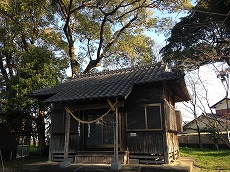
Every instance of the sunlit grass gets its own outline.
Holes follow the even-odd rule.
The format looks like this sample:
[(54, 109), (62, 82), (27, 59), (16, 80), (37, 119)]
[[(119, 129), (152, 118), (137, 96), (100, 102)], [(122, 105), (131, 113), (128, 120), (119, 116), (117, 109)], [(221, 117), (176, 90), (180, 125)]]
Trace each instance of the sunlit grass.
[(193, 148), (181, 147), (180, 150), (180, 154), (181, 156), (185, 156), (194, 157), (195, 159), (195, 165), (201, 168), (203, 168), (209, 170), (229, 170), (230, 172), (230, 150), (217, 150), (205, 149)]

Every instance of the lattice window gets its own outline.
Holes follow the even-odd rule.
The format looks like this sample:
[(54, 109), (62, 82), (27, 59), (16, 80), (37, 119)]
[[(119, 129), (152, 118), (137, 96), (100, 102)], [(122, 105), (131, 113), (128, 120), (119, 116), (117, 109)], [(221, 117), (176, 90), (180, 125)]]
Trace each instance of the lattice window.
[[(90, 145), (96, 145), (109, 144), (113, 144), (113, 140), (114, 132), (113, 134), (114, 128), (113, 130), (114, 120), (114, 114), (111, 113), (111, 114), (106, 115), (103, 119), (95, 123), (89, 124), (88, 123), (87, 132), (87, 144)], [(88, 115), (88, 120), (90, 121), (96, 119), (97, 119), (97, 115)]]
[(161, 129), (162, 127), (161, 112), (161, 108), (160, 104), (150, 104), (148, 105), (134, 106), (132, 109), (127, 112), (127, 130), (152, 130)]

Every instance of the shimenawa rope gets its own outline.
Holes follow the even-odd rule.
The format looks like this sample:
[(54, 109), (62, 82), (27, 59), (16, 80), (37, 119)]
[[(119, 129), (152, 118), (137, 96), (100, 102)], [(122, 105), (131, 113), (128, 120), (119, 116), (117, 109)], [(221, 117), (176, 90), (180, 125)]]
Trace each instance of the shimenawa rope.
[[(65, 107), (66, 112), (70, 114), (74, 119), (81, 123), (86, 124), (91, 124), (96, 122), (100, 120), (102, 120), (103, 117), (110, 113), (110, 111), (112, 111), (111, 107), (105, 114), (104, 114), (98, 118), (94, 120), (90, 121), (84, 121), (76, 117), (71, 111), (68, 107)], [(114, 106), (119, 102), (117, 102), (112, 106)]]

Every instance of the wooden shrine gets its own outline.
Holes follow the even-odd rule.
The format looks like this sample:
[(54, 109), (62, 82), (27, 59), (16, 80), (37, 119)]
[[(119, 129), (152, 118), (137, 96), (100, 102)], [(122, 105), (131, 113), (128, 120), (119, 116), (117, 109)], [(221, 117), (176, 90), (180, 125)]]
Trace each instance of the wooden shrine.
[(52, 122), (50, 150), (50, 159), (53, 161), (63, 161), (67, 160), (73, 163), (107, 163), (120, 162), (124, 164), (129, 163), (167, 164), (175, 160), (179, 155), (179, 147), (177, 133), (182, 131), (181, 113), (175, 110), (175, 102), (188, 101), (190, 98), (184, 80), (184, 74), (181, 72), (173, 72), (169, 70), (166, 64), (157, 63), (148, 65), (98, 73), (82, 74), (71, 80), (52, 88), (31, 91), (31, 95), (46, 102), (53, 104), (52, 117)]

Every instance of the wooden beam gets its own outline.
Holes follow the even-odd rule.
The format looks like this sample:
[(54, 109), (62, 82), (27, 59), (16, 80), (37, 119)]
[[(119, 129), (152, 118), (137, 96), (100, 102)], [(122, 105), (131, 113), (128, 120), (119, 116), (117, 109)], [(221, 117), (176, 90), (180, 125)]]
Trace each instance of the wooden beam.
[(115, 156), (114, 158), (116, 163), (117, 161), (118, 163), (119, 158), (118, 160), (118, 144), (119, 146), (118, 142), (119, 143), (118, 139), (119, 127), (119, 121), (118, 112), (118, 108), (114, 109), (116, 110), (116, 115), (115, 116), (116, 120), (115, 127), (115, 134), (114, 132), (115, 136), (114, 144), (115, 148), (114, 152)]
[[(49, 151), (49, 155), (48, 160), (51, 161), (52, 161), (52, 146), (53, 142), (52, 144), (53, 138), (52, 130), (53, 132), (52, 127), (53, 126), (51, 122), (50, 126), (51, 129), (50, 138)], [(51, 121), (52, 119), (52, 114), (51, 116)]]
[[(103, 103), (98, 103), (98, 104), (96, 103), (94, 104), (80, 105), (76, 103), (67, 104), (70, 106), (70, 107), (72, 111), (82, 110), (95, 109), (111, 108), (109, 104), (107, 103), (109, 102), (105, 102)], [(124, 102), (120, 102), (115, 105), (118, 107), (122, 107), (124, 106)], [(63, 106), (62, 108), (64, 108)]]
[(65, 129), (65, 135), (64, 150), (64, 159), (62, 163), (61, 161), (60, 167), (62, 168), (66, 168), (70, 166), (71, 164), (69, 160), (68, 159), (69, 146), (69, 142), (70, 126), (70, 119), (71, 117), (69, 113), (68, 112), (64, 113), (66, 114), (66, 118)]
[(70, 114), (66, 112), (66, 119), (65, 134), (65, 140), (64, 155), (64, 160), (68, 160), (68, 156), (69, 146), (69, 140), (70, 126)]
[(108, 99), (107, 100), (107, 101), (112, 111), (115, 112), (115, 108), (111, 101)]
[(114, 160), (111, 165), (111, 169), (117, 171), (121, 169), (121, 161), (120, 163), (118, 153), (119, 140), (119, 136), (118, 138), (119, 134), (118, 135), (119, 131), (119, 116), (118, 107), (115, 106), (115, 121), (116, 119), (115, 123), (114, 136)]

